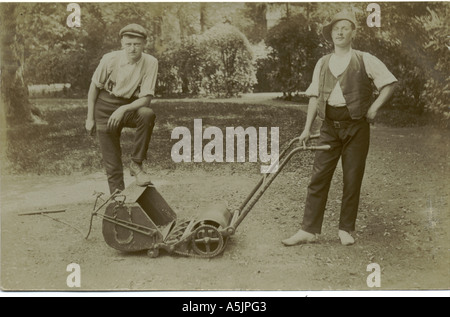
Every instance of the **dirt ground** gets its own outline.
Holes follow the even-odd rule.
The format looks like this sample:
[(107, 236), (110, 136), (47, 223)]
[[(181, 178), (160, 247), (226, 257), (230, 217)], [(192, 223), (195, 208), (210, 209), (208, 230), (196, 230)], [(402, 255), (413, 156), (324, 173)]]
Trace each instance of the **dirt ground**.
[[(395, 128), (373, 125), (371, 135), (371, 145), (361, 197), (360, 211), (357, 222), (356, 243), (352, 246), (341, 246), (337, 236), (337, 228), (342, 184), (341, 169), (337, 169), (331, 189), (322, 233), (317, 243), (285, 248), (280, 241), (296, 232), (300, 225), (307, 185), (310, 174), (310, 157), (304, 162), (294, 158), (279, 175), (232, 236), (223, 254), (210, 259), (190, 258), (162, 253), (156, 258), (150, 258), (143, 252), (125, 254), (108, 247), (103, 238), (100, 218), (94, 218), (92, 234), (85, 240), (94, 201), (93, 191), (107, 192), (104, 173), (63, 176), (4, 176), (1, 181), (1, 286), (4, 291), (17, 290), (75, 291), (108, 290), (168, 290), (179, 291), (202, 290), (266, 290), (270, 291), (349, 290), (448, 290), (450, 285), (449, 268), (449, 159), (450, 133), (428, 127), (412, 128)], [(152, 171), (156, 187), (181, 219), (190, 219), (200, 207), (212, 202), (227, 201), (231, 208), (237, 207), (256, 184), (260, 176), (256, 173), (239, 174), (234, 172), (228, 163), (213, 170), (191, 170), (181, 169)], [(70, 273), (67, 268), (70, 263), (79, 264), (81, 287), (68, 287), (67, 280)], [(367, 278), (371, 272), (367, 268), (372, 262), (380, 266), (380, 287), (368, 287)], [(62, 213), (44, 215), (18, 215), (26, 211), (65, 209)], [(128, 175), (125, 183), (130, 183), (131, 179)]]

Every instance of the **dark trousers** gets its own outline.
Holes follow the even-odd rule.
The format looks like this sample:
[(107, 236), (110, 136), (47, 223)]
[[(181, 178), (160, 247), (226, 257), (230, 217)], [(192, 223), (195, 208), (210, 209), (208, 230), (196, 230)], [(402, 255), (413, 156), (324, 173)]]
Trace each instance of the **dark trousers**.
[(152, 109), (146, 107), (142, 107), (133, 112), (126, 112), (121, 124), (115, 129), (108, 129), (106, 125), (111, 114), (119, 107), (130, 102), (130, 100), (119, 99), (115, 100), (107, 99), (107, 101), (103, 100), (100, 95), (95, 105), (95, 115), (97, 134), (108, 181), (110, 192), (112, 193), (117, 189), (122, 190), (125, 188), (123, 174), (122, 154), (120, 140), (122, 129), (125, 127), (135, 128), (135, 135), (132, 153), (131, 154), (131, 160), (138, 163), (142, 163), (147, 157), (147, 153), (153, 130), (156, 117)]
[[(360, 192), (370, 140), (370, 128), (369, 124), (365, 119), (344, 123), (341, 126), (327, 119), (322, 123), (319, 142), (322, 144), (327, 144), (331, 146), (330, 151), (317, 151), (315, 155), (312, 177), (308, 188), (304, 215), (302, 225), (302, 230), (312, 233), (321, 233), (321, 229), (329, 191), (332, 178), (338, 162), (341, 158), (343, 173), (343, 191), (339, 223), (339, 229), (349, 232), (355, 230), (355, 226), (359, 204)], [(334, 121), (344, 118), (351, 119), (344, 114), (338, 113), (347, 109), (344, 107), (332, 115)], [(329, 111), (327, 106), (327, 117)]]

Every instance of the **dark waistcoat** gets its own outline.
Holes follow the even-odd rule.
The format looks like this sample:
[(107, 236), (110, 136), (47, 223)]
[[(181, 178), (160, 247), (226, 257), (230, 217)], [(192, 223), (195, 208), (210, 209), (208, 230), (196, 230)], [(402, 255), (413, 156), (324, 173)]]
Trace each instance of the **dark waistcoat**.
[(332, 54), (326, 55), (323, 61), (320, 73), (319, 82), (318, 114), (321, 119), (325, 119), (326, 105), (327, 101), (331, 93), (338, 81), (342, 90), (345, 101), (350, 114), (351, 118), (355, 120), (359, 119), (365, 116), (372, 102), (373, 87), (372, 82), (366, 73), (363, 58), (363, 54), (361, 51), (353, 50), (350, 62), (345, 71), (337, 77), (332, 74), (329, 68), (329, 62)]

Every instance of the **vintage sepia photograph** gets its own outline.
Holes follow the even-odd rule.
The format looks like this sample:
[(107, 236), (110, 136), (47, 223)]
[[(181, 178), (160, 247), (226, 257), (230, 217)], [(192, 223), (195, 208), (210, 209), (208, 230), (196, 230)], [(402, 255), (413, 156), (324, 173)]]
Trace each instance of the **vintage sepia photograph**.
[[(319, 295), (323, 292), (426, 291), (446, 292), (450, 289), (449, 184), (450, 115), (449, 98), (449, 2), (148, 2), (0, 2), (0, 150), (1, 292), (168, 292), (249, 292), (256, 291)], [(200, 307), (189, 301), (182, 311), (267, 310), (263, 302), (246, 306)]]

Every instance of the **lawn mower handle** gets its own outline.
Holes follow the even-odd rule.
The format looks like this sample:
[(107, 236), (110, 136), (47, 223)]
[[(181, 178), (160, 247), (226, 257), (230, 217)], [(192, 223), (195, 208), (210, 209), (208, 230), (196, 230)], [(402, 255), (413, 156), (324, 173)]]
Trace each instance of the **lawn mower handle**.
[[(296, 137), (289, 142), (287, 147), (280, 153), (278, 160), (271, 165), (268, 170), (270, 173), (261, 177), (258, 183), (239, 208), (235, 211), (229, 227), (227, 228), (228, 232), (233, 233), (259, 199), (284, 167), (295, 154), (301, 151), (310, 150), (314, 151), (319, 150), (328, 150), (332, 147), (330, 145), (308, 146), (304, 144), (293, 149), (288, 153), (289, 150), (295, 142), (299, 141), (299, 137)], [(319, 138), (318, 134), (310, 135), (310, 139)], [(271, 172), (275, 166), (278, 166), (278, 170)]]
[[(270, 166), (269, 167), (267, 173), (275, 173), (279, 174), (276, 172), (272, 172), (275, 166), (278, 166), (283, 158), (285, 157), (288, 152), (288, 151), (295, 143), (300, 141), (300, 137), (296, 137), (291, 140), (285, 148), (279, 155), (278, 159)], [(330, 150), (330, 145), (308, 146), (306, 144), (306, 142), (303, 142), (303, 145), (299, 147), (293, 149), (290, 153), (290, 155), (286, 162), (292, 157), (292, 155), (299, 151), (304, 150), (316, 151), (317, 150)], [(314, 139), (320, 138), (320, 134), (314, 134), (309, 137), (309, 140)]]

